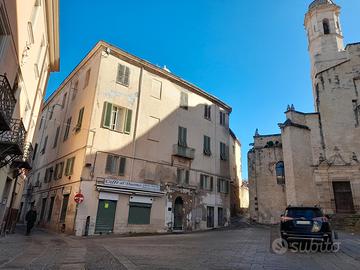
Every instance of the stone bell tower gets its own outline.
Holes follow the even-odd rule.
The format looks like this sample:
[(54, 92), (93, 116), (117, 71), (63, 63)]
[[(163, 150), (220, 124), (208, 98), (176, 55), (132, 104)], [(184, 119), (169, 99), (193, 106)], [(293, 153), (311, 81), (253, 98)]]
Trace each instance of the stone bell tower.
[(320, 71), (324, 70), (329, 67), (334, 65), (347, 57), (344, 52), (344, 45), (342, 32), (339, 18), (340, 12), (340, 7), (331, 0), (315, 0), (310, 5), (305, 17), (305, 24), (304, 22), (308, 37), (308, 46), (311, 62), (311, 76), (313, 81), (315, 76)]

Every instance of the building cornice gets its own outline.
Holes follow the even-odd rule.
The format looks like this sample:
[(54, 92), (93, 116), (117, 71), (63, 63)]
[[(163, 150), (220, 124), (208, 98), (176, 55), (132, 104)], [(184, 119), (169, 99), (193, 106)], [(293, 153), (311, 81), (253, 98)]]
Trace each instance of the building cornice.
[(50, 71), (60, 71), (60, 59), (59, 36), (59, 0), (45, 0), (46, 17), (47, 27), (47, 32), (49, 43), (49, 49), (50, 67)]
[(232, 109), (231, 107), (216, 97), (208, 93), (196, 86), (169, 72), (149, 62), (120, 49), (115, 46), (108, 43), (104, 41), (99, 41), (81, 61), (72, 71), (66, 78), (52, 95), (48, 99), (45, 104), (44, 109), (47, 105), (57, 94), (90, 59), (94, 56), (97, 51), (102, 50), (107, 50), (108, 52), (116, 57), (136, 66), (141, 67), (150, 72), (165, 78), (171, 81), (180, 85), (186, 89), (202, 96), (210, 100), (214, 103), (228, 111), (228, 113), (231, 113)]

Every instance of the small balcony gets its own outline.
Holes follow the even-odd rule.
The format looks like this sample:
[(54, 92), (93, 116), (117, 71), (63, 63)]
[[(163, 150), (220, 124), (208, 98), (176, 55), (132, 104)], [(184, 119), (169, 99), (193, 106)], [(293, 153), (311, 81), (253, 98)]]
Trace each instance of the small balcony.
[(32, 162), (33, 148), (31, 143), (27, 143), (24, 145), (23, 154), (23, 155), (16, 157), (12, 163), (12, 167), (19, 168), (19, 169), (23, 168), (29, 170), (33, 169), (32, 168)]
[(14, 109), (15, 108), (16, 100), (14, 96), (9, 82), (6, 76), (7, 75), (0, 75), (0, 131), (5, 131), (10, 130), (11, 120)]
[(23, 124), (21, 119), (11, 119), (10, 122), (10, 130), (0, 132), (0, 159), (10, 155), (12, 156), (16, 155), (21, 157), (24, 153), (24, 143), (26, 132)]
[(194, 148), (190, 148), (185, 146), (182, 146), (178, 144), (174, 144), (173, 147), (173, 155), (176, 156), (184, 158), (193, 160), (195, 156), (195, 150)]

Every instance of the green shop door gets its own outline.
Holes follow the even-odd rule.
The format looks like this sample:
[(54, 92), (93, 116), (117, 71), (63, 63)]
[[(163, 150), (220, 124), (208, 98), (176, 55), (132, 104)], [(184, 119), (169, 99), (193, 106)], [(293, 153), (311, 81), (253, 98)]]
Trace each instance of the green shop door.
[(97, 215), (95, 230), (95, 234), (110, 233), (114, 232), (113, 231), (114, 223), (115, 218), (116, 206), (117, 201), (105, 200), (99, 200)]

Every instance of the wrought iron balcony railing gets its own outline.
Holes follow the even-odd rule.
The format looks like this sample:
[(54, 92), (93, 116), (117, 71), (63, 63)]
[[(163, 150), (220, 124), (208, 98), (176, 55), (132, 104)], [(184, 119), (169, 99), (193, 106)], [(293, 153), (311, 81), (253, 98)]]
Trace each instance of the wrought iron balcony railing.
[(0, 134), (0, 158), (9, 155), (23, 155), (24, 153), (24, 147), (26, 131), (21, 119), (11, 119), (10, 124), (10, 130), (4, 131)]
[(10, 124), (13, 112), (15, 107), (16, 101), (15, 97), (14, 96), (9, 82), (6, 76), (7, 75), (0, 75), (0, 131), (9, 130), (10, 130)]
[(29, 142), (24, 145), (23, 154), (23, 155), (16, 157), (12, 163), (12, 166), (20, 169), (21, 168), (27, 169), (30, 170), (32, 169), (32, 162), (33, 148), (31, 143)]
[(193, 160), (195, 156), (195, 150), (194, 148), (190, 148), (185, 146), (182, 146), (178, 144), (174, 144), (173, 147), (173, 155), (176, 156), (182, 157), (184, 158)]

